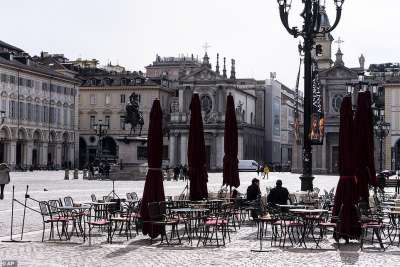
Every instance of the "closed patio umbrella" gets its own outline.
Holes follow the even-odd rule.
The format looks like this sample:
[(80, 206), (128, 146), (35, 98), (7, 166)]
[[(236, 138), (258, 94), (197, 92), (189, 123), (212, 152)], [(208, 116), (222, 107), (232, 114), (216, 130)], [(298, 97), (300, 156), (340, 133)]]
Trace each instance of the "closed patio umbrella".
[(355, 117), (355, 149), (355, 159), (356, 163), (355, 168), (355, 172), (357, 179), (358, 189), (358, 193), (361, 200), (368, 203), (369, 195), (369, 185), (377, 186), (374, 162), (374, 154), (373, 131), (372, 119), (371, 96), (370, 91), (365, 92), (360, 92), (358, 95), (358, 100), (357, 109)]
[(223, 185), (230, 186), (230, 188), (234, 187), (238, 188), (240, 184), (238, 168), (238, 132), (237, 123), (234, 105), (234, 101), (233, 96), (229, 94), (227, 98), (227, 101), (225, 117), (224, 147), (225, 154), (223, 160)]
[(189, 133), (188, 148), (188, 162), (189, 168), (190, 190), (190, 200), (202, 200), (208, 197), (207, 185), (208, 179), (206, 162), (205, 145), (203, 127), (203, 123), (202, 119), (200, 102), (199, 95), (195, 93), (193, 94), (190, 106), (191, 113)]
[(358, 239), (360, 235), (360, 225), (358, 222), (356, 206), (358, 199), (358, 194), (357, 183), (355, 175), (354, 146), (353, 116), (352, 105), (350, 96), (344, 97), (341, 105), (340, 114), (339, 145), (339, 166), (340, 178), (336, 190), (333, 212), (334, 217), (340, 216), (338, 223), (338, 228), (334, 235), (337, 239), (341, 237), (347, 239)]
[[(148, 168), (141, 205), (140, 214), (143, 221), (148, 221), (150, 220), (148, 208), (148, 203), (155, 202), (165, 201), (164, 188), (163, 186), (162, 165), (163, 133), (162, 132), (162, 112), (159, 99), (155, 99), (150, 114), (150, 120), (148, 136)], [(151, 228), (149, 223), (144, 223), (142, 232), (145, 236), (147, 233), (150, 237), (154, 238), (165, 231), (165, 227), (159, 226)]]

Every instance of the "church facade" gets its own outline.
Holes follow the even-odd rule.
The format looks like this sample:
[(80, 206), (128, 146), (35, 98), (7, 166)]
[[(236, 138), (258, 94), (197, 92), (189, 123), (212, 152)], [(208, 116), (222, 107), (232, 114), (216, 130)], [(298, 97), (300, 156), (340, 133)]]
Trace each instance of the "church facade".
[(224, 57), (222, 70), (220, 73), (219, 56), (217, 56), (217, 62), (215, 70), (211, 68), (208, 56), (206, 52), (202, 62), (193, 62), (186, 68), (184, 64), (177, 68), (176, 62), (170, 60), (168, 65), (164, 59), (157, 58), (153, 65), (146, 67), (153, 73), (157, 73), (157, 66), (163, 69), (163, 75), (170, 75), (168, 66), (169, 64), (174, 74), (178, 74), (176, 91), (171, 100), (171, 112), (169, 124), (169, 166), (187, 165), (187, 149), (189, 132), (190, 114), (189, 107), (193, 93), (199, 94), (201, 104), (204, 127), (207, 163), (209, 170), (221, 170), (223, 166), (224, 148), (224, 134), (226, 99), (229, 94), (233, 95), (235, 103), (238, 125), (239, 143), (238, 148), (239, 152), (238, 159), (250, 159), (259, 161), (263, 160), (263, 141), (264, 135), (261, 120), (257, 120), (257, 114), (263, 113), (259, 110), (263, 105), (257, 105), (256, 88), (248, 79), (236, 79), (235, 60), (231, 60), (231, 68), (229, 78), (226, 68), (226, 61)]

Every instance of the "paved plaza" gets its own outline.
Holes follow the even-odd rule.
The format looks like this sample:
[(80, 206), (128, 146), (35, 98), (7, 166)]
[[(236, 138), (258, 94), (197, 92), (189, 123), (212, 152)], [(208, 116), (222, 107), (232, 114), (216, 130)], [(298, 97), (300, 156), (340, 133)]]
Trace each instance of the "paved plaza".
[[(140, 235), (127, 241), (124, 237), (116, 237), (112, 244), (107, 244), (104, 236), (94, 238), (91, 245), (82, 242), (81, 238), (74, 237), (69, 241), (63, 241), (41, 242), (41, 219), (40, 215), (27, 210), (24, 240), (32, 242), (24, 243), (0, 243), (0, 260), (18, 260), (18, 266), (194, 266), (220, 266), (224, 265), (235, 266), (339, 266), (400, 266), (400, 250), (396, 247), (391, 247), (384, 252), (373, 249), (367, 249), (361, 252), (358, 244), (342, 245), (339, 251), (332, 240), (323, 241), (322, 249), (285, 248), (271, 247), (269, 239), (264, 241), (264, 246), (270, 252), (258, 253), (250, 251), (258, 248), (259, 244), (256, 238), (257, 228), (253, 225), (245, 225), (237, 232), (231, 234), (231, 242), (220, 248), (196, 246), (196, 241), (191, 247), (185, 238), (182, 245), (168, 247), (157, 242), (151, 244), (147, 237)], [(9, 234), (11, 211), (11, 192), (12, 184), (16, 185), (16, 198), (23, 201), (26, 187), (29, 183), (29, 193), (32, 198), (40, 200), (54, 199), (70, 195), (78, 202), (90, 201), (90, 194), (94, 193), (99, 196), (106, 195), (112, 190), (112, 181), (63, 180), (63, 172), (35, 172), (31, 173), (12, 173), (12, 182), (6, 189), (5, 200), (0, 202), (0, 240), (9, 240)], [(273, 186), (277, 178), (283, 179), (283, 185), (288, 187), (289, 191), (298, 191), (300, 182), (297, 175), (285, 173), (272, 173), (268, 180), (261, 180), (261, 188), (264, 195), (266, 186)], [(126, 192), (136, 191), (140, 197), (143, 190), (144, 181), (116, 181), (115, 186), (116, 193), (124, 197)], [(338, 176), (316, 176), (315, 185), (321, 189), (330, 189), (336, 185)], [(182, 181), (177, 182), (169, 181), (164, 183), (166, 195), (176, 195), (182, 192), (186, 183)], [(223, 176), (219, 173), (209, 175), (209, 191), (217, 191), (220, 187)], [(251, 173), (241, 173), (241, 183), (240, 192), (244, 192), (252, 179), (257, 174)], [(23, 208), (17, 205), (15, 213), (15, 233), (20, 233)], [(28, 200), (28, 206), (38, 209), (37, 203)], [(15, 239), (20, 237), (16, 234)]]

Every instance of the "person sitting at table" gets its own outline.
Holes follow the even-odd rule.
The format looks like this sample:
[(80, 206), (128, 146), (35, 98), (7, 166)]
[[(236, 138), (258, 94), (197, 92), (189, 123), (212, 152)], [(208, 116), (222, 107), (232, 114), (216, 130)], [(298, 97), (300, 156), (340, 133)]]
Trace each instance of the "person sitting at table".
[(267, 202), (273, 205), (278, 205), (276, 204), (282, 205), (286, 205), (289, 199), (289, 193), (287, 189), (288, 188), (282, 187), (282, 182), (281, 180), (277, 180), (276, 183), (276, 187), (272, 189), (271, 190), (267, 197)]
[(261, 193), (259, 185), (259, 180), (256, 178), (255, 177), (252, 181), (252, 183), (247, 189), (247, 199), (248, 201), (252, 201), (257, 200), (260, 195), (261, 197)]

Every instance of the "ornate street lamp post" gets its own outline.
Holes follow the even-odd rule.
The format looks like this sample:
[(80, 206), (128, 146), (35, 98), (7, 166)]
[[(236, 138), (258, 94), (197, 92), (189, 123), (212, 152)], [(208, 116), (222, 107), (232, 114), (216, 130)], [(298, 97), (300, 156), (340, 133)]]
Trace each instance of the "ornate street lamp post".
[(342, 6), (345, 0), (334, 0), (336, 7), (336, 18), (332, 27), (328, 28), (321, 28), (321, 12), (320, 14), (321, 5), (320, 0), (302, 0), (304, 7), (304, 11), (301, 13), (304, 23), (301, 31), (296, 27), (289, 27), (289, 14), (292, 4), (292, 0), (278, 0), (281, 21), (287, 31), (295, 38), (301, 36), (304, 41), (303, 45), (299, 45), (299, 49), (304, 53), (304, 128), (303, 159), (303, 173), (301, 177), (301, 190), (306, 191), (313, 190), (312, 161), (312, 143), (309, 135), (311, 126), (312, 101), (313, 97), (312, 82), (312, 51), (315, 43), (314, 39), (318, 36), (328, 34), (336, 28), (341, 18)]
[(103, 137), (107, 135), (107, 130), (109, 127), (109, 125), (107, 124), (103, 124), (101, 119), (100, 121), (99, 119), (98, 123), (93, 125), (95, 131), (97, 136), (98, 136), (98, 147), (96, 155), (96, 158), (100, 160), (98, 161), (101, 161), (103, 157)]
[(380, 144), (380, 149), (379, 164), (380, 162), (379, 168), (379, 172), (380, 174), (383, 170), (383, 161), (384, 163), (383, 156), (383, 146), (385, 138), (388, 136), (390, 129), (390, 123), (385, 122), (384, 117), (384, 109), (380, 108), (376, 108), (378, 109), (374, 109), (374, 114), (375, 116), (378, 120), (374, 126), (374, 130), (376, 138), (379, 140)]

